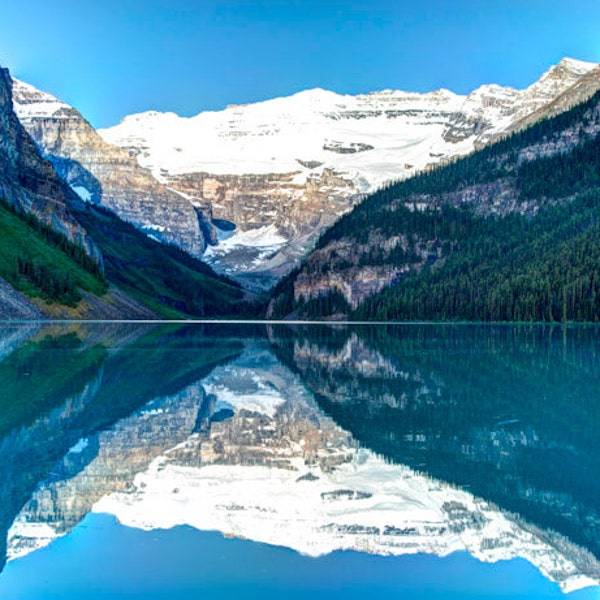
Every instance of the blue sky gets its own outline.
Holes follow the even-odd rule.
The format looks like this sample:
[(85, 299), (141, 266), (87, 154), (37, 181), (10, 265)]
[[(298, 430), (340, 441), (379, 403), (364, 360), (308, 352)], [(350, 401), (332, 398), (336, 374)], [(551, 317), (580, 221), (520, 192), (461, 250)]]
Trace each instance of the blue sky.
[(187, 117), (203, 110), (224, 108), (227, 104), (258, 101), (318, 86), (342, 93), (358, 93), (387, 88), (426, 91), (444, 87), (464, 94), (481, 84), (494, 82), (524, 88), (563, 56), (600, 62), (600, 3), (596, 0), (405, 0), (316, 1), (312, 0), (213, 1), (209, 0), (75, 0), (28, 0), (24, 2), (0, 1), (0, 62), (18, 77), (52, 93), (75, 106), (97, 127), (113, 125), (127, 114), (149, 110), (171, 110)]

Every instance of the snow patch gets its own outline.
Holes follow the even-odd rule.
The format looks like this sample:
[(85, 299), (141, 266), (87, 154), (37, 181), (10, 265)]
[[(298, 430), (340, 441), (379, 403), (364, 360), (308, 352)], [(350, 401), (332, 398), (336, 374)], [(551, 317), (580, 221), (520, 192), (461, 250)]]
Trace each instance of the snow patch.
[(233, 235), (221, 241), (217, 247), (212, 247), (213, 252), (218, 253), (223, 253), (235, 247), (245, 246), (255, 248), (275, 248), (280, 246), (289, 241), (282, 236), (274, 224), (273, 224), (256, 229), (241, 231), (236, 230)]
[(93, 196), (91, 192), (86, 188), (82, 186), (73, 186), (72, 188), (75, 192), (82, 200), (86, 202), (90, 202), (91, 201)]

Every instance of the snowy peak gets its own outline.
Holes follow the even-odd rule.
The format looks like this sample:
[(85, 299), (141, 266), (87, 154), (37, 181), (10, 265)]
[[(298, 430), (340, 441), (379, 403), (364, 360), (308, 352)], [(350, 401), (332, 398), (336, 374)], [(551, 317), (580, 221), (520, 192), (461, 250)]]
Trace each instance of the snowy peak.
[(13, 78), (13, 99), (19, 110), (19, 119), (23, 122), (32, 118), (42, 118), (46, 117), (61, 118), (68, 118), (73, 116), (76, 111), (70, 106), (48, 93), (41, 91), (29, 84)]
[(588, 63), (568, 58), (564, 58), (558, 64), (553, 66), (544, 73), (538, 81), (534, 83), (525, 90), (525, 94), (530, 98), (536, 98), (540, 101), (545, 100), (550, 101), (573, 85), (583, 76), (597, 66), (595, 63)]
[(550, 77), (559, 78), (578, 78), (585, 74), (597, 66), (597, 63), (582, 61), (568, 57), (564, 57), (558, 64), (551, 67), (540, 79), (543, 80)]
[(109, 142), (136, 151), (141, 165), (151, 169), (158, 179), (168, 182), (169, 176), (187, 173), (208, 173), (220, 175), (234, 175), (304, 172), (297, 160), (332, 169), (355, 184), (360, 179), (369, 183), (358, 187), (363, 191), (371, 191), (391, 179), (400, 179), (439, 161), (471, 151), (493, 134), (510, 130), (512, 124), (554, 99), (594, 68), (594, 64), (566, 58), (543, 74), (541, 79), (522, 91), (493, 84), (481, 86), (466, 97), (442, 89), (424, 94), (402, 91), (386, 90), (352, 96), (317, 88), (299, 92), (289, 96), (246, 105), (233, 106), (221, 111), (207, 111), (190, 118), (152, 111), (127, 117), (118, 125), (98, 132)]

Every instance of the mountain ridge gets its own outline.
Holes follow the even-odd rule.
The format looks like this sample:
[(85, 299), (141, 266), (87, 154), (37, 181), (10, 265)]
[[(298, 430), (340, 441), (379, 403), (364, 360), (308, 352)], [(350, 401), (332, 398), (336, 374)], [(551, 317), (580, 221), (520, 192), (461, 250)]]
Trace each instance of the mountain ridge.
[[(208, 250), (206, 258), (216, 269), (238, 279), (243, 285), (270, 286), (300, 261), (322, 231), (378, 187), (465, 154), (512, 130), (514, 123), (539, 110), (575, 84), (597, 65), (566, 58), (546, 71), (539, 80), (523, 90), (487, 84), (464, 96), (443, 89), (423, 94), (390, 90), (350, 96), (316, 88), (281, 98), (180, 118), (174, 113), (147, 112), (126, 117), (118, 126), (98, 131), (106, 140), (129, 150), (166, 185), (211, 204), (214, 217), (235, 223), (237, 229), (224, 245), (217, 244)], [(262, 252), (244, 242), (243, 233), (274, 225), (283, 241), (265, 246)]]

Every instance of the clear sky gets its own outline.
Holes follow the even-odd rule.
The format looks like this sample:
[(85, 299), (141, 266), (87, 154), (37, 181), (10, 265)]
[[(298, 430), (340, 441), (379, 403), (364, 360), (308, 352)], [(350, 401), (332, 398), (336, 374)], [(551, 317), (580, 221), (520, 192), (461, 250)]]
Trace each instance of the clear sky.
[(465, 94), (485, 82), (525, 87), (564, 56), (600, 63), (600, 2), (596, 0), (275, 0), (20, 0), (0, 0), (0, 65), (9, 67), (15, 76), (52, 93), (76, 107), (98, 128), (116, 124), (126, 114), (148, 110), (170, 110), (189, 117), (203, 110), (224, 108), (228, 104), (258, 101), (318, 86), (341, 93), (358, 93), (389, 88), (425, 92), (442, 87)]

